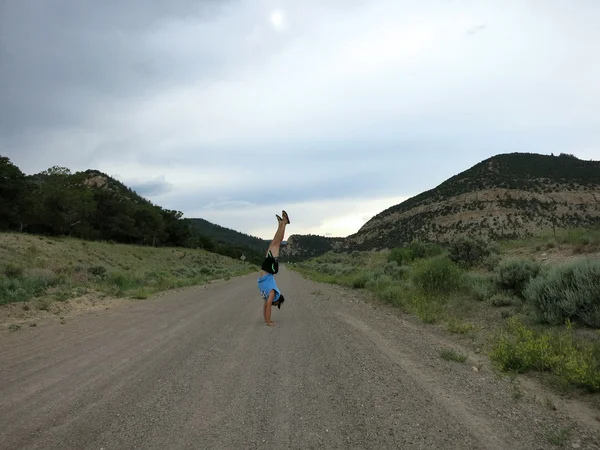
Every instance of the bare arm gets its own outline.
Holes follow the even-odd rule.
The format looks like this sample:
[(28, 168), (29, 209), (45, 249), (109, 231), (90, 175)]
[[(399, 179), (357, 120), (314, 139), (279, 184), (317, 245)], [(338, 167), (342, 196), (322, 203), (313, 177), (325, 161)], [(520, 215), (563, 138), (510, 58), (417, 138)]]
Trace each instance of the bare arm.
[(264, 317), (265, 321), (268, 326), (274, 326), (274, 324), (271, 320), (271, 312), (273, 300), (274, 300), (275, 292), (274, 290), (271, 290), (268, 297), (265, 302), (264, 307)]

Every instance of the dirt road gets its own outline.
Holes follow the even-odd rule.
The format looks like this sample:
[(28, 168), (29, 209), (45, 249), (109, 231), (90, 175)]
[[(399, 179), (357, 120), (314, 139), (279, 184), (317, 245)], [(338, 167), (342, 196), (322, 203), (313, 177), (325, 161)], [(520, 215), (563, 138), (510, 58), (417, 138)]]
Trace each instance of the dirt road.
[(263, 325), (261, 303), (255, 284), (256, 275), (164, 295), (118, 308), (74, 317), (61, 326), (57, 321), (0, 335), (0, 449), (255, 449), (502, 449), (599, 448), (599, 437), (594, 418), (581, 411), (573, 418), (573, 404), (558, 404), (557, 411), (551, 411), (546, 402), (526, 391), (518, 395), (510, 382), (497, 376), (486, 366), (475, 372), (476, 354), (463, 364), (441, 360), (438, 349), (452, 345), (443, 335), (388, 308), (365, 303), (356, 292), (303, 280), (299, 275), (284, 268), (277, 277), (287, 300), (282, 310), (274, 309), (275, 329)]

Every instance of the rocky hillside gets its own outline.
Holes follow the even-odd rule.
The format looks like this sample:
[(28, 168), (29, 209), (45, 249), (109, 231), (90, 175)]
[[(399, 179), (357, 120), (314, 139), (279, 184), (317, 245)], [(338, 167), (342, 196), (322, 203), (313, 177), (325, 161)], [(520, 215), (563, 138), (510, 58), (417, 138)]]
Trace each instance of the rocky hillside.
[(405, 245), (416, 239), (427, 241), (447, 242), (457, 235), (469, 234), (493, 239), (515, 237), (530, 234), (541, 229), (600, 225), (600, 162), (580, 160), (571, 155), (552, 156), (524, 153), (513, 153), (494, 156), (451, 178), (435, 188), (420, 194), (382, 212), (371, 219), (355, 234), (348, 237), (342, 245), (342, 250), (376, 250)]
[(338, 250), (344, 242), (344, 238), (337, 238), (325, 237), (317, 235), (291, 235), (288, 239), (286, 245), (281, 248), (280, 255), (282, 261), (292, 262), (304, 260), (313, 257), (321, 255), (332, 250)]

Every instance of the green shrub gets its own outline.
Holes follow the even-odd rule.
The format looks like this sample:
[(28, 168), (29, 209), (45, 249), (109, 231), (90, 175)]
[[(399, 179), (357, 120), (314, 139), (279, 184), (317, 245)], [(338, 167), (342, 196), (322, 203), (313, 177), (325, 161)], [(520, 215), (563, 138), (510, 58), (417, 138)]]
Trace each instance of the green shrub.
[(541, 265), (539, 262), (523, 259), (516, 259), (502, 262), (496, 269), (497, 284), (500, 289), (509, 290), (521, 298), (523, 295), (523, 291), (529, 281), (537, 277), (541, 270)]
[(482, 260), (482, 264), (487, 270), (492, 271), (498, 266), (500, 262), (500, 258), (499, 254), (495, 253), (490, 253), (489, 255), (485, 256)]
[(26, 277), (30, 279), (34, 286), (40, 290), (43, 290), (49, 287), (53, 287), (63, 283), (65, 279), (64, 276), (60, 276), (51, 270), (47, 269), (32, 269), (27, 272)]
[(400, 248), (393, 249), (388, 256), (388, 262), (395, 262), (400, 266), (407, 264), (415, 260), (420, 259), (427, 258), (439, 255), (444, 251), (439, 245), (431, 243), (425, 243), (417, 241), (413, 241), (409, 246)]
[(15, 302), (21, 302), (29, 300), (33, 295), (33, 288), (25, 283), (23, 279), (9, 278), (0, 278), (0, 304), (3, 304)]
[(405, 289), (399, 286), (395, 285), (388, 285), (380, 289), (376, 290), (376, 294), (379, 299), (394, 306), (399, 307), (404, 306), (406, 294)]
[(98, 266), (93, 266), (88, 268), (88, 273), (92, 275), (96, 276), (100, 278), (104, 278), (106, 276), (107, 270), (104, 266), (96, 265)]
[(12, 278), (0, 277), (0, 304), (16, 302), (22, 302), (27, 301), (36, 296), (43, 295), (46, 291), (49, 288), (61, 285), (65, 283), (65, 277), (58, 275), (51, 270), (47, 269), (31, 269), (18, 278)]
[(395, 262), (400, 266), (412, 262), (412, 256), (408, 248), (394, 248), (388, 255), (388, 262)]
[(513, 296), (506, 293), (497, 293), (490, 298), (489, 301), (493, 306), (498, 307), (503, 307), (518, 304), (519, 300)]
[(430, 297), (418, 295), (412, 295), (410, 302), (411, 306), (414, 312), (420, 319), (423, 323), (430, 324), (436, 323), (444, 317), (443, 313), (439, 303), (432, 301)]
[(439, 256), (431, 259), (424, 260), (415, 266), (412, 278), (414, 285), (427, 294), (442, 295), (458, 291), (463, 285), (463, 273), (457, 265), (444, 256), (440, 257)]
[(555, 325), (563, 323), (568, 319), (595, 328), (600, 328), (600, 260), (580, 260), (561, 265), (544, 272), (530, 282), (524, 291), (524, 296), (528, 304), (533, 308), (534, 316), (539, 322)]
[[(385, 274), (382, 274), (378, 276), (370, 276), (365, 286), (365, 287), (371, 291), (376, 293), (380, 291), (384, 290), (389, 286), (398, 285), (398, 281), (393, 277)], [(354, 277), (351, 278), (354, 279)]]
[(140, 284), (138, 280), (128, 275), (118, 272), (112, 272), (109, 276), (107, 282), (115, 295), (122, 295), (126, 292), (139, 286)]
[(473, 295), (476, 299), (480, 301), (484, 301), (488, 299), (497, 292), (497, 289), (494, 280), (488, 275), (478, 273), (474, 272), (469, 272), (466, 277), (467, 285)]
[(402, 279), (406, 277), (410, 271), (409, 267), (405, 266), (401, 266), (395, 261), (391, 261), (386, 263), (383, 267), (383, 273), (392, 277), (396, 279)]
[(12, 263), (7, 263), (9, 264), (5, 264), (3, 271), (5, 276), (8, 278), (18, 278), (23, 276), (24, 269), (21, 267), (17, 265)]
[(411, 255), (413, 260), (433, 257), (441, 254), (444, 250), (439, 245), (432, 243), (425, 243), (418, 241), (414, 241), (407, 247)]
[(58, 301), (65, 301), (73, 297), (75, 293), (74, 292), (69, 286), (63, 286), (53, 294), (54, 299)]
[(369, 281), (372, 279), (372, 275), (367, 272), (362, 272), (357, 274), (352, 278), (351, 283), (352, 288), (357, 289), (364, 289)]
[(145, 288), (139, 288), (134, 291), (131, 296), (134, 300), (135, 299), (141, 300), (146, 299), (152, 295), (152, 293), (149, 289)]
[(478, 238), (473, 238), (465, 236), (460, 236), (450, 243), (449, 250), (449, 256), (451, 260), (462, 267), (469, 268), (482, 264), (483, 260), (492, 253), (492, 248), (488, 242)]

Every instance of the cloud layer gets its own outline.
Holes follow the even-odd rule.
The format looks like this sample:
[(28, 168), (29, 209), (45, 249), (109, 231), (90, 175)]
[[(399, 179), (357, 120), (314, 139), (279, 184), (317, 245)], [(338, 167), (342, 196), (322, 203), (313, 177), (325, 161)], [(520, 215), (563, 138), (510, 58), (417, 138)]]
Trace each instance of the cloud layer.
[(426, 189), (494, 154), (517, 151), (572, 153), (586, 159), (600, 159), (600, 59), (593, 57), (600, 38), (600, 5), (592, 0), (535, 2), (482, 0), (368, 1), (215, 0), (127, 1), (60, 0), (52, 3), (0, 1), (0, 151), (29, 174), (59, 164), (75, 170), (94, 168), (111, 173), (159, 205), (263, 237), (270, 237), (271, 216), (283, 208), (296, 210), (292, 233), (351, 234), (373, 214)]

